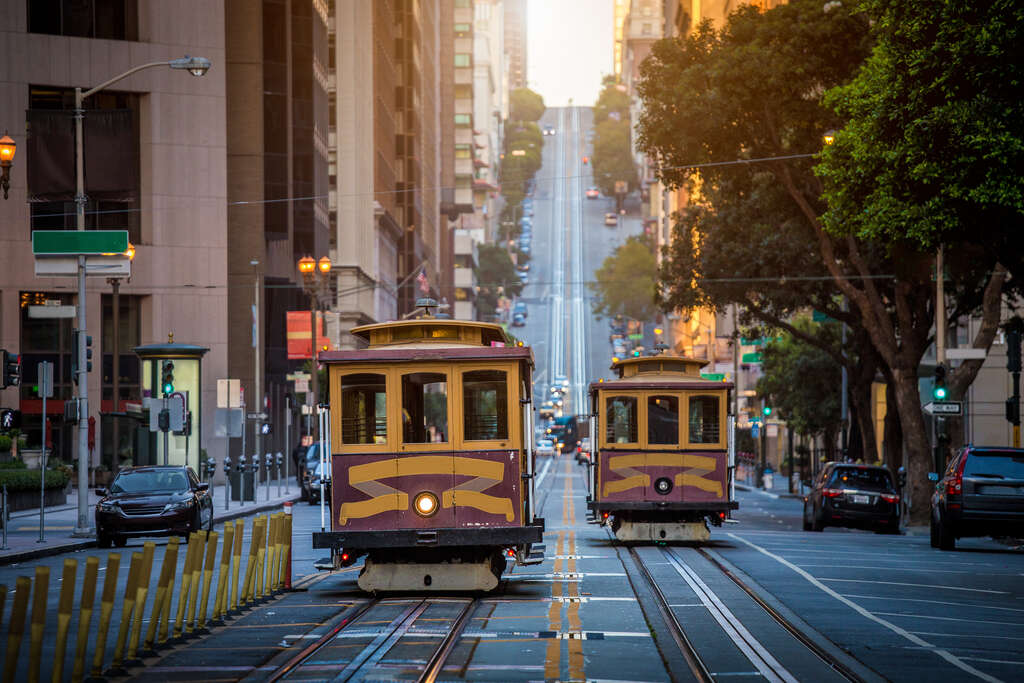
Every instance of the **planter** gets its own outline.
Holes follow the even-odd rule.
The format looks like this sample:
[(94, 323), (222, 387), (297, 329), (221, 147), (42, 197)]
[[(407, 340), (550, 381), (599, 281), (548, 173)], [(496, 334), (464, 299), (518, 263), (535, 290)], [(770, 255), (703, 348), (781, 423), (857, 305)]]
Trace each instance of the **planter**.
[[(10, 512), (14, 512), (22, 510), (35, 509), (39, 508), (40, 495), (39, 490), (33, 491), (8, 491), (8, 503)], [(65, 505), (67, 502), (67, 496), (64, 487), (44, 489), (44, 505), (48, 507), (59, 505)]]
[(27, 469), (40, 469), (41, 465), (42, 450), (26, 450), (20, 450), (20, 455), (22, 460), (26, 465)]

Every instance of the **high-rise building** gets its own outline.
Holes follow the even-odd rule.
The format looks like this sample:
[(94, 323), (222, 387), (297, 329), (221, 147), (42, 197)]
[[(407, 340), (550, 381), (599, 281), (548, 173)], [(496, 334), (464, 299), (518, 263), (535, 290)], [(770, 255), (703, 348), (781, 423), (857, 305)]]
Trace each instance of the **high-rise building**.
[[(625, 21), (630, 9), (630, 0), (614, 0), (613, 11), (613, 66), (615, 75), (621, 78), (623, 61), (624, 35)], [(682, 0), (674, 0), (679, 3)]]
[(504, 18), (503, 16), (504, 30), (503, 42), (508, 61), (508, 90), (527, 87), (527, 0), (503, 0)]

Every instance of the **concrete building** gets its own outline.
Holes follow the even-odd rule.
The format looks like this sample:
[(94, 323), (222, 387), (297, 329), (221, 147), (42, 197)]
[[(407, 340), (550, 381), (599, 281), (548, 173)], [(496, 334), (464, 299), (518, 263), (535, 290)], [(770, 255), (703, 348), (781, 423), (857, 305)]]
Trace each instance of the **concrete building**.
[(621, 80), (624, 50), (624, 34), (626, 19), (629, 12), (631, 0), (613, 0), (614, 4), (613, 9), (614, 14), (613, 19), (613, 63), (614, 75)]
[(502, 4), (504, 9), (504, 34), (503, 39), (505, 51), (507, 56), (508, 74), (508, 90), (527, 87), (527, 0), (504, 0)]
[[(69, 464), (77, 454), (73, 427), (64, 421), (64, 405), (76, 389), (70, 377), (72, 318), (30, 318), (29, 306), (47, 301), (86, 306), (88, 333), (95, 339), (93, 368), (88, 377), (88, 418), (95, 418), (96, 445), (91, 454), (91, 464), (114, 468), (133, 458), (137, 463), (153, 461), (150, 433), (134, 420), (121, 419), (118, 443), (114, 444), (111, 414), (141, 400), (140, 364), (131, 349), (140, 344), (166, 342), (172, 332), (176, 341), (210, 348), (202, 363), (202, 443), (191, 445), (195, 468), (200, 446), (213, 454), (223, 451), (224, 441), (213, 436), (216, 379), (228, 376), (230, 259), (228, 254), (227, 71), (224, 2), (201, 0), (168, 3), (142, 0), (119, 3), (120, 11), (103, 15), (93, 2), (62, 3), (1, 0), (0, 5), (0, 41), (6, 48), (0, 71), (0, 130), (7, 129), (18, 144), (8, 200), (0, 199), (0, 347), (21, 354), (24, 380), (21, 387), (0, 391), (0, 405), (21, 410), (29, 449), (39, 449), (43, 442), (41, 403), (34, 391), (37, 364), (44, 359), (55, 363), (54, 397), (48, 403), (54, 457)], [(161, 67), (138, 72), (85, 101), (87, 109), (129, 108), (134, 125), (119, 138), (129, 147), (138, 171), (130, 201), (110, 202), (92, 198), (87, 205), (87, 228), (126, 229), (136, 249), (131, 278), (120, 280), (119, 330), (114, 331), (111, 286), (104, 277), (88, 277), (85, 302), (76, 301), (77, 284), (73, 278), (35, 278), (30, 235), (38, 228), (75, 230), (74, 201), (30, 202), (27, 172), (31, 156), (25, 133), (28, 110), (73, 108), (75, 87), (91, 88), (137, 65), (181, 57), (186, 54), (208, 57), (214, 65), (202, 79)], [(112, 358), (115, 333), (119, 349), (119, 396), (113, 396)]]

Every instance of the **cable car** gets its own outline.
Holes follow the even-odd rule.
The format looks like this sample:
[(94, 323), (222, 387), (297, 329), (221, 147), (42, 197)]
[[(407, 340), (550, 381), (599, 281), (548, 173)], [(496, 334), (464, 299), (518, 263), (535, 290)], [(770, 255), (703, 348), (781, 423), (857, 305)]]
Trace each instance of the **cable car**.
[(618, 378), (590, 384), (594, 461), (588, 465), (588, 507), (597, 523), (609, 526), (619, 540), (630, 542), (706, 541), (710, 535), (709, 525), (720, 526), (728, 513), (738, 507), (733, 491), (732, 417), (726, 415), (732, 383), (703, 379), (699, 371), (708, 361), (665, 355), (618, 359), (611, 364)]
[(319, 353), (319, 360), (327, 365), (330, 388), (330, 450), (333, 474), (330, 530), (313, 534), (313, 547), (331, 549), (330, 568), (345, 567), (366, 556), (357, 584), (365, 591), (408, 591), (491, 590), (497, 586), (509, 556), (522, 565), (543, 562), (543, 519), (534, 516), (531, 399), (532, 349), (513, 342), (500, 325), (429, 317), (432, 300), (420, 300), (428, 315), (422, 318), (362, 326), (350, 330), (368, 348)]

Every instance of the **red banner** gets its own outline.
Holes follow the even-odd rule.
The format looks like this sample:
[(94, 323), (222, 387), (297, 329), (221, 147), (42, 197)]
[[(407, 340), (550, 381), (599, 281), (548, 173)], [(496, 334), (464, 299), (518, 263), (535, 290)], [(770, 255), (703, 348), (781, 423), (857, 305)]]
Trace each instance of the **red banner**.
[[(287, 359), (311, 359), (311, 333), (310, 329), (311, 319), (311, 311), (287, 311), (286, 317)], [(330, 341), (325, 335), (322, 313), (317, 312), (317, 351), (333, 350), (333, 346)]]

